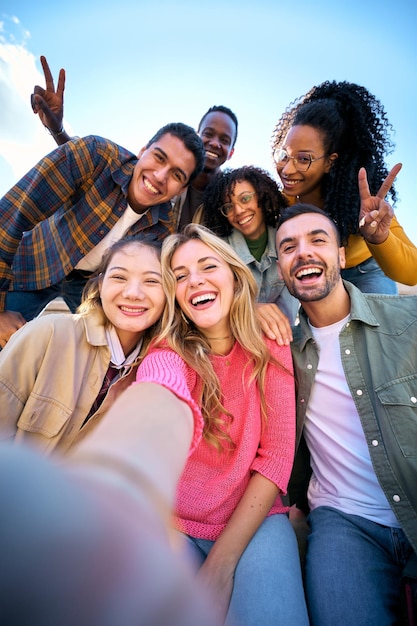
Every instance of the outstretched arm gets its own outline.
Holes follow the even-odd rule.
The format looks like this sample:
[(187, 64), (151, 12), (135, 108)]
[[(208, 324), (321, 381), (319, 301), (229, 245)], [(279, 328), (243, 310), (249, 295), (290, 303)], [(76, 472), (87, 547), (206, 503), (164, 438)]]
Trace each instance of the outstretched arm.
[(65, 80), (65, 70), (61, 69), (59, 73), (58, 83), (56, 91), (55, 90), (53, 77), (47, 61), (45, 57), (41, 55), (40, 59), (45, 77), (46, 88), (36, 85), (34, 88), (34, 92), (31, 96), (31, 103), (34, 113), (39, 115), (41, 122), (49, 131), (58, 145), (61, 145), (70, 139), (63, 127), (63, 113)]

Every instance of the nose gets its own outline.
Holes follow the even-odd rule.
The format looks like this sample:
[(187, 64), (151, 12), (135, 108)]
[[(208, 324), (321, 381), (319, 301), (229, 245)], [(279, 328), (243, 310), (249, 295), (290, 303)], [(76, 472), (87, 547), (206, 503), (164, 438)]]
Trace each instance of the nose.
[(129, 299), (135, 300), (139, 300), (144, 298), (145, 296), (142, 283), (139, 281), (127, 281), (123, 290), (123, 296)]
[(203, 284), (204, 284), (205, 280), (203, 275), (198, 271), (193, 271), (195, 272), (190, 272), (189, 277), (189, 282), (190, 286), (197, 286)]
[(297, 169), (295, 166), (293, 158), (289, 158), (287, 162), (284, 166), (278, 169), (278, 174), (283, 173), (287, 175), (292, 174), (299, 171)]
[(154, 175), (155, 177), (158, 182), (166, 182), (170, 169), (170, 168), (169, 164), (165, 164), (160, 167), (156, 169), (155, 168)]
[(217, 136), (212, 136), (209, 141), (209, 145), (211, 145), (214, 147), (219, 148), (221, 147), (221, 143), (219, 137)]

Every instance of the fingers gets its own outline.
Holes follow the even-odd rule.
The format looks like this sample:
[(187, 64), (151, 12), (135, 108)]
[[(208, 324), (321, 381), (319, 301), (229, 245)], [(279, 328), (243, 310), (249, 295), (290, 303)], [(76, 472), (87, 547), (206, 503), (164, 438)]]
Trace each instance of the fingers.
[(47, 61), (45, 57), (41, 55), (40, 59), (44, 74), (45, 78), (46, 86), (47, 91), (55, 91), (53, 77)]
[(58, 83), (56, 92), (60, 99), (62, 103), (63, 101), (63, 97), (65, 86), (65, 78), (66, 80), (65, 70), (61, 69), (59, 73)]
[(402, 168), (402, 164), (398, 163), (393, 167), (383, 182), (377, 194), (376, 194), (378, 198), (384, 199), (387, 194), (392, 186), (393, 183), (397, 175)]
[(359, 193), (361, 202), (362, 202), (370, 197), (370, 192), (365, 168), (361, 167), (359, 170), (358, 175), (358, 179)]
[(258, 318), (263, 332), (268, 338), (276, 341), (278, 345), (289, 345), (293, 338), (291, 326), (288, 319), (280, 310), (276, 304), (260, 303), (257, 307)]

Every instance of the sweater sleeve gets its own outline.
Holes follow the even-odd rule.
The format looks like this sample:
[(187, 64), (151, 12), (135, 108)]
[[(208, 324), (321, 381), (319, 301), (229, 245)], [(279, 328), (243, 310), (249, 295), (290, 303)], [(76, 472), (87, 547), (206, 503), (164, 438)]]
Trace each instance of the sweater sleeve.
[(375, 259), (381, 268), (388, 277), (400, 283), (412, 286), (417, 284), (417, 248), (406, 235), (403, 229), (394, 216), (392, 220), (388, 237), (382, 244), (371, 244), (367, 242), (367, 246)]
[(203, 417), (200, 408), (192, 397), (191, 392), (196, 386), (197, 382), (197, 375), (185, 362), (180, 356), (170, 349), (156, 349), (149, 352), (139, 366), (136, 377), (136, 382), (150, 382), (162, 385), (176, 395), (178, 399), (188, 404), (193, 413), (194, 425), (194, 433), (189, 452), (190, 456), (200, 442), (202, 438), (204, 423)]
[(265, 397), (267, 405), (267, 419), (263, 429), (258, 451), (251, 468), (260, 473), (275, 483), (284, 495), (287, 491), (288, 484), (294, 460), (296, 426), (295, 415), (295, 384), (293, 373), (291, 350), (289, 346), (278, 346), (275, 341), (265, 340), (272, 355), (284, 368), (272, 364), (268, 365), (265, 388)]

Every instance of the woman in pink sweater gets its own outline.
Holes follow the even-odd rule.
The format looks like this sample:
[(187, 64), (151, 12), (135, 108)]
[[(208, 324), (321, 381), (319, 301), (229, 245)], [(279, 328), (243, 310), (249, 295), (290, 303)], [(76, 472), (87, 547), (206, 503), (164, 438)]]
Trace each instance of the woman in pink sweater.
[(165, 387), (192, 408), (196, 423), (202, 415), (204, 422), (203, 437), (190, 455), (177, 489), (176, 526), (184, 536), (187, 550), (192, 554), (202, 582), (211, 592), (214, 604), (227, 625), (253, 626), (279, 624), (308, 624), (296, 540), (280, 496), (286, 491), (293, 461), (295, 437), (295, 396), (290, 347), (280, 346), (263, 336), (256, 315), (256, 284), (251, 273), (228, 244), (200, 225), (189, 224), (182, 234), (171, 235), (164, 241), (162, 255), (163, 285), (168, 301), (162, 320), (163, 332), (139, 367), (136, 381), (156, 383)]

